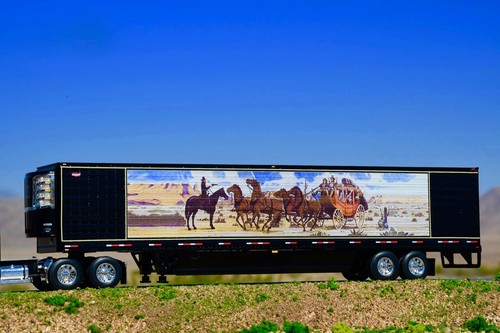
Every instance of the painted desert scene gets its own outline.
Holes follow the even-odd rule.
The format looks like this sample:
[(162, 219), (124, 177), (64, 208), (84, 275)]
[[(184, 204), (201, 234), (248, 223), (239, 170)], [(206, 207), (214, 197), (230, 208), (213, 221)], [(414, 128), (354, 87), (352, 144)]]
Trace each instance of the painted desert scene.
[(430, 225), (428, 187), (428, 175), (424, 173), (390, 173), (372, 172), (366, 173), (339, 171), (320, 172), (211, 170), (127, 170), (127, 200), (128, 238), (200, 238), (223, 237), (227, 238), (250, 237), (291, 237), (392, 236), (396, 237), (415, 236), (430, 236)]

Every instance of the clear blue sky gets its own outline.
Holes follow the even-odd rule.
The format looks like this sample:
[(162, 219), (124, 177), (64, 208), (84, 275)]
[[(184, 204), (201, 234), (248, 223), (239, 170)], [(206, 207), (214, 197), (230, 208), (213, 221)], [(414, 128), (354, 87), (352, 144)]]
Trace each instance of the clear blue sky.
[(500, 184), (500, 1), (446, 1), (412, 2), (390, 1), (214, 1), (202, 2), (180, 1), (131, 2), (117, 1), (7, 1), (0, 3), (0, 193), (22, 196), (24, 174), (39, 166), (58, 161), (101, 162), (284, 164), (432, 166), (480, 166), (480, 190), (482, 194)]

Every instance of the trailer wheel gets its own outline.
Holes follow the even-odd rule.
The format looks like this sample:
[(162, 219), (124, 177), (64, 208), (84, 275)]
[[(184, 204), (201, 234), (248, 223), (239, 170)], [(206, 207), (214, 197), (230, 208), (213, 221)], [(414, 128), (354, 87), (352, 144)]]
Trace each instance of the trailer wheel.
[(399, 262), (397, 257), (392, 253), (388, 251), (383, 251), (376, 254), (370, 261), (369, 269), (370, 268), (371, 277), (376, 280), (394, 280), (398, 278), (399, 272)]
[(81, 264), (77, 260), (73, 259), (57, 259), (51, 267), (48, 274), (51, 285), (56, 289), (60, 289), (67, 290), (75, 289), (81, 284), (83, 277), (83, 270)]
[(347, 280), (352, 281), (365, 281), (368, 277), (369, 275), (367, 270), (360, 267), (356, 268), (351, 268), (347, 271), (343, 271), (342, 274)]
[(88, 275), (89, 281), (92, 286), (96, 288), (102, 288), (113, 287), (117, 285), (121, 279), (122, 275), (122, 269), (120, 264), (117, 260), (110, 257), (99, 257), (93, 261), (88, 270)]
[(401, 261), (401, 277), (404, 279), (424, 279), (428, 275), (429, 267), (429, 263), (424, 253), (417, 251), (412, 251), (404, 256)]

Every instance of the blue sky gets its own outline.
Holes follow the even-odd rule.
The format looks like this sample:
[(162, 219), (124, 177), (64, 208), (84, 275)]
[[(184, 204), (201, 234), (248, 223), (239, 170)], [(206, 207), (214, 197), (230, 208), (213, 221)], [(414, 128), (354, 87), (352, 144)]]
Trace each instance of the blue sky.
[(500, 164), (500, 3), (496, 1), (385, 2), (287, 1), (142, 2), (106, 1), (7, 1), (0, 6), (0, 135), (0, 194), (22, 196), (24, 174), (40, 166), (58, 161), (87, 162), (202, 163), (393, 166), (479, 166), (481, 195), (500, 184), (498, 168)]

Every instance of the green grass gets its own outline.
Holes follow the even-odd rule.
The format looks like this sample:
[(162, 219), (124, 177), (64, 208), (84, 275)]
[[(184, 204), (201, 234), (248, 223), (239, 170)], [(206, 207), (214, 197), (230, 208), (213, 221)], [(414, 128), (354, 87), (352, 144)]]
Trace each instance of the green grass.
[(87, 330), (92, 333), (102, 333), (102, 329), (99, 327), (93, 324), (89, 326)]
[(251, 326), (249, 329), (244, 329), (239, 332), (242, 333), (264, 333), (275, 332), (280, 330), (280, 327), (276, 324), (272, 322), (265, 320), (263, 320), (260, 324)]
[(309, 326), (305, 325), (298, 322), (291, 322), (285, 321), (281, 329), (279, 325), (267, 320), (263, 320), (260, 324), (251, 326), (249, 329), (244, 329), (239, 332), (242, 333), (262, 333), (277, 332), (282, 331), (286, 333), (309, 333), (310, 331)]
[(255, 296), (255, 301), (258, 303), (266, 301), (269, 297), (266, 293), (260, 293)]
[[(442, 332), (446, 330), (446, 325), (435, 326), (431, 325), (427, 325), (412, 321), (411, 321), (405, 326), (401, 327), (391, 326), (380, 329), (371, 329), (360, 327), (352, 327), (342, 322), (334, 324), (331, 328), (331, 333), (411, 333)], [(240, 333), (265, 333), (282, 331), (286, 333), (308, 333), (312, 331), (308, 326), (297, 322), (284, 322), (282, 328), (278, 325), (268, 320), (263, 320), (260, 324), (254, 325), (247, 329), (240, 330)], [(483, 317), (480, 316), (465, 322), (461, 327), (471, 332), (477, 332), (496, 333), (500, 332), (498, 327), (487, 322)]]
[(176, 296), (176, 292), (174, 288), (170, 286), (158, 286), (156, 290), (156, 295), (160, 300), (164, 301), (168, 301), (174, 299)]
[(340, 288), (339, 284), (332, 278), (325, 283), (320, 283), (318, 284), (318, 288), (321, 289), (338, 290)]
[(63, 306), (66, 304), (66, 298), (62, 296), (58, 295), (56, 295), (54, 296), (45, 298), (44, 301), (46, 303), (50, 305), (62, 307)]
[(496, 333), (500, 332), (499, 328), (497, 326), (489, 324), (484, 317), (480, 316), (478, 316), (464, 323), (463, 328), (464, 328), (472, 332), (492, 332)]
[(56, 307), (63, 307), (65, 312), (69, 314), (75, 314), (79, 312), (79, 308), (83, 307), (84, 304), (77, 298), (73, 296), (68, 296), (64, 297), (60, 295), (54, 295), (56, 296), (46, 297), (44, 300), (45, 303)]

